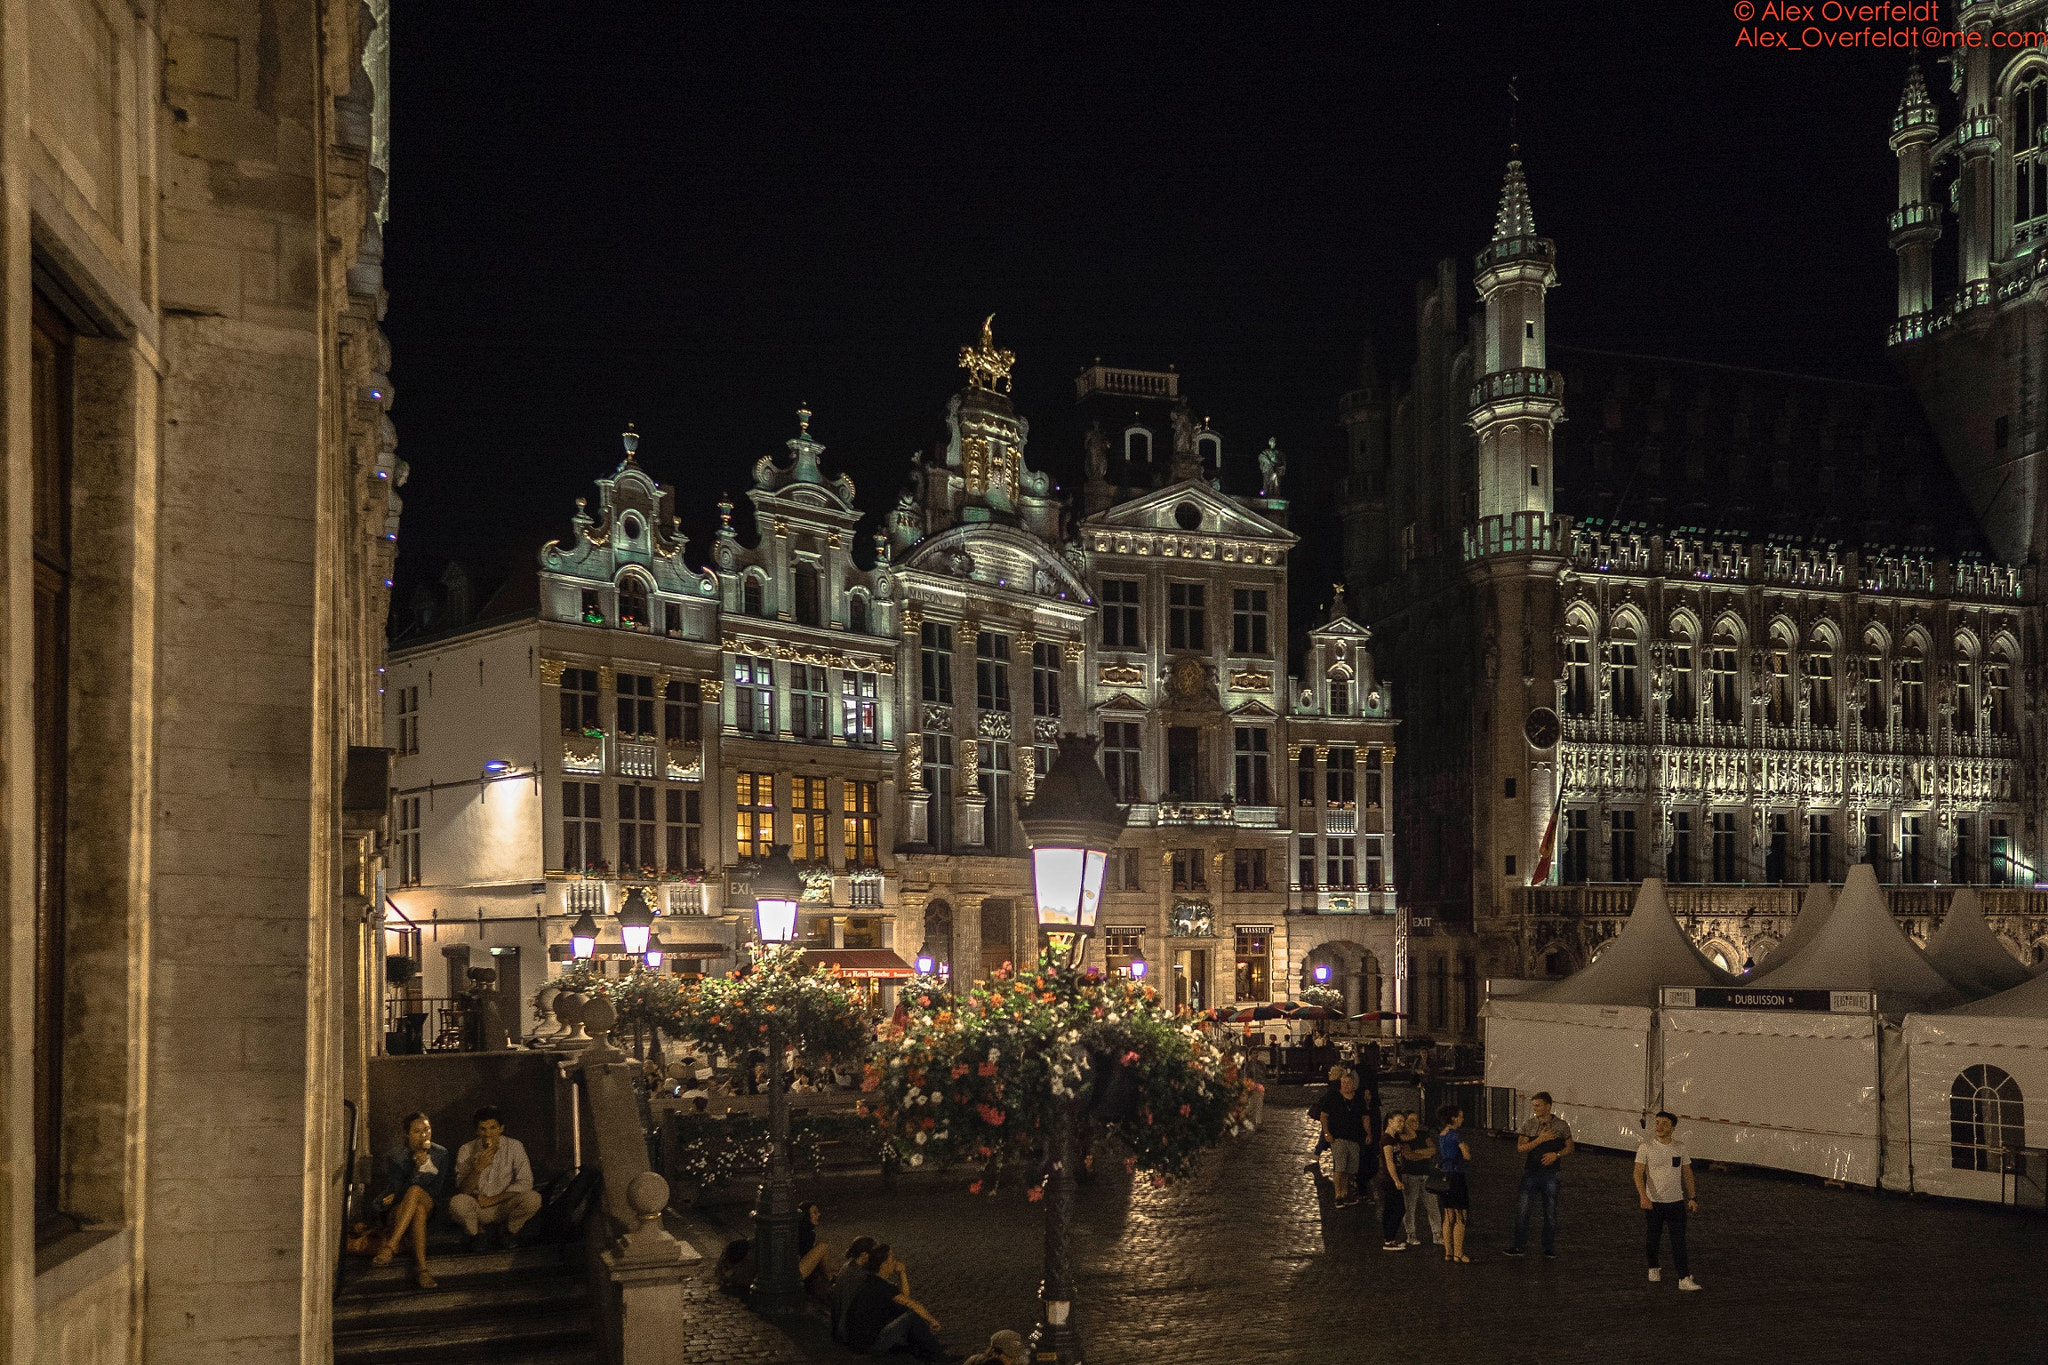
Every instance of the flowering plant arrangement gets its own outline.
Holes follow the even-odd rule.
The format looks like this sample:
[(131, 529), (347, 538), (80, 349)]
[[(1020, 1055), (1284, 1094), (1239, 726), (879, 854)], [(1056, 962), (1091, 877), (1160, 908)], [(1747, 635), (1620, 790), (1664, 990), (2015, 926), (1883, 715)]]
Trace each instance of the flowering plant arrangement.
[[(757, 1179), (768, 1165), (771, 1145), (768, 1121), (763, 1115), (738, 1113), (716, 1114), (672, 1114), (666, 1121), (673, 1132), (668, 1176), (708, 1184), (735, 1179)], [(883, 1137), (873, 1118), (865, 1114), (826, 1110), (798, 1111), (791, 1115), (791, 1159), (794, 1169), (821, 1174), (828, 1159), (860, 1165), (878, 1164), (882, 1157)]]
[(1343, 993), (1336, 988), (1320, 985), (1312, 985), (1302, 990), (1298, 997), (1301, 1003), (1333, 1010), (1341, 1009), (1345, 1003)]
[(1005, 1149), (1028, 1159), (1036, 1156), (1060, 1109), (1091, 1112), (1128, 1150), (1127, 1164), (1163, 1182), (1191, 1172), (1201, 1151), (1241, 1128), (1246, 1089), (1225, 1073), (1225, 1061), (1214, 1045), (1193, 1028), (1176, 1021), (1153, 989), (1120, 977), (1066, 969), (1048, 954), (1026, 970), (999, 969), (956, 1000), (925, 992), (910, 998), (908, 1027), (901, 1037), (886, 1038), (866, 1073), (864, 1088), (899, 1159), (909, 1166), (960, 1158), (988, 1158)]

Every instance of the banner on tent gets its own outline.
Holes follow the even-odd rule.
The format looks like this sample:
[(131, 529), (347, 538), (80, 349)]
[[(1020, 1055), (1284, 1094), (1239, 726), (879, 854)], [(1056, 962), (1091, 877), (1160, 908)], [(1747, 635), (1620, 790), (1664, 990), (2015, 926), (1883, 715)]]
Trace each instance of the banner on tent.
[(1834, 991), (1823, 989), (1783, 989), (1720, 987), (1665, 987), (1660, 990), (1661, 1004), (1670, 1008), (1756, 1009), (1868, 1014), (1874, 1011), (1874, 993), (1869, 991)]

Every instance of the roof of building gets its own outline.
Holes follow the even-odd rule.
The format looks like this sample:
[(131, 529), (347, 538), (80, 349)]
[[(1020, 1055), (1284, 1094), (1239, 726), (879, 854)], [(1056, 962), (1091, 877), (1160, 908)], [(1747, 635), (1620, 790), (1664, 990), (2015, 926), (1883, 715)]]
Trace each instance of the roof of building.
[(1988, 996), (2011, 988), (2032, 979), (2029, 970), (2017, 960), (1989, 927), (1980, 900), (1974, 890), (1966, 887), (1954, 894), (1941, 925), (1930, 940), (1926, 954), (1932, 964), (1951, 982), (1971, 997)]
[(1705, 958), (1672, 914), (1661, 878), (1648, 878), (1642, 883), (1633, 911), (1623, 931), (1583, 970), (1525, 998), (1550, 1003), (1656, 1007), (1660, 986), (1721, 986), (1731, 979)]
[(1779, 965), (1762, 973), (1753, 984), (1780, 989), (1870, 990), (1877, 993), (1879, 1007), (1887, 1014), (1947, 1006), (1961, 999), (1963, 994), (1942, 975), (1899, 926), (1890, 911), (1870, 864), (1852, 866), (1835, 908), (1806, 946)]

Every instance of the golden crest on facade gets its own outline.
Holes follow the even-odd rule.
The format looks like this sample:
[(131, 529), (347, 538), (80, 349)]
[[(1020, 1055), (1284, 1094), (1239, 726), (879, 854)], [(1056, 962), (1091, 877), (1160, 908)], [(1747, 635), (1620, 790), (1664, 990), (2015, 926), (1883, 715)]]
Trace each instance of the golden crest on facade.
[(1009, 391), (1011, 373), (1016, 358), (1012, 351), (997, 348), (992, 339), (993, 313), (985, 320), (979, 344), (961, 347), (959, 365), (968, 371), (970, 386), (995, 391)]

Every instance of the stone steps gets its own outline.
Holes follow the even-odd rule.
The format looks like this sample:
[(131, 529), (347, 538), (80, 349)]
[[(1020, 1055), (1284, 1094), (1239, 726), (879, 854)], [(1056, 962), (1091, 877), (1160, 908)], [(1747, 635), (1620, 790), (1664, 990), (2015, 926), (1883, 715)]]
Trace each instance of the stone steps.
[(578, 1365), (598, 1359), (580, 1245), (471, 1255), (430, 1250), (429, 1264), (439, 1284), (432, 1291), (417, 1288), (409, 1262), (399, 1259), (383, 1269), (360, 1265), (334, 1306), (334, 1359), (337, 1365), (410, 1365), (431, 1360), (437, 1365), (488, 1362), (492, 1365)]

